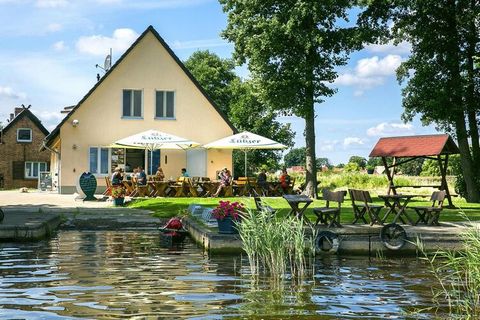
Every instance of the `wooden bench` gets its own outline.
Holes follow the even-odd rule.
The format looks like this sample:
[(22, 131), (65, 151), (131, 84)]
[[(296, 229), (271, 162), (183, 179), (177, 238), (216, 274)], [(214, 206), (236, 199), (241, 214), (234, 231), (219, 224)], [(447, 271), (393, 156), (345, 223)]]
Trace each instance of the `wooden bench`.
[(440, 214), (443, 209), (443, 203), (446, 196), (446, 191), (442, 190), (443, 191), (437, 191), (433, 192), (429, 201), (433, 201), (431, 206), (416, 206), (408, 207), (415, 210), (419, 218), (413, 225), (417, 225), (420, 221), (428, 225), (439, 225), (439, 218)]
[(364, 190), (349, 189), (348, 191), (350, 195), (352, 201), (352, 205), (354, 213), (354, 219), (353, 224), (355, 224), (358, 220), (362, 220), (365, 224), (368, 223), (365, 217), (366, 213), (370, 218), (370, 226), (376, 223), (383, 224), (381, 219), (379, 215), (380, 211), (383, 207), (382, 205), (374, 205), (369, 192)]
[[(334, 192), (324, 189), (322, 198), (326, 201), (326, 207), (314, 208), (313, 211), (317, 218), (315, 226), (321, 223), (327, 226), (328, 228), (333, 227), (341, 227), (340, 220), (341, 204), (343, 204), (345, 192), (341, 191)], [(330, 207), (330, 202), (337, 202), (338, 206), (336, 207)]]

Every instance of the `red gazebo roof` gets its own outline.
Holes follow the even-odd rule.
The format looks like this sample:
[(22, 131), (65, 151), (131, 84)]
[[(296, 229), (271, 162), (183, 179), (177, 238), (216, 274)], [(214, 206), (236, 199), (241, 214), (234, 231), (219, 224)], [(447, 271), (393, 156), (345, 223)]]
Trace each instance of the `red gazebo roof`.
[(411, 157), (434, 156), (459, 153), (459, 149), (451, 137), (447, 134), (440, 134), (436, 135), (426, 135), (410, 136), (392, 137), (380, 138), (379, 140), (369, 155), (371, 157)]

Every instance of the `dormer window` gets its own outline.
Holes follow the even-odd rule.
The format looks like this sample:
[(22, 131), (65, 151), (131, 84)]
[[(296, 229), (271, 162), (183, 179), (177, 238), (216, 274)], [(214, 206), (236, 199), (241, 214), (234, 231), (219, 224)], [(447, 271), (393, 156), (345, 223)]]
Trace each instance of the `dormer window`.
[(142, 90), (123, 89), (123, 111), (122, 116), (125, 118), (142, 118), (143, 114), (143, 107)]
[(32, 130), (28, 128), (21, 128), (17, 129), (17, 142), (23, 143), (28, 142), (32, 142)]

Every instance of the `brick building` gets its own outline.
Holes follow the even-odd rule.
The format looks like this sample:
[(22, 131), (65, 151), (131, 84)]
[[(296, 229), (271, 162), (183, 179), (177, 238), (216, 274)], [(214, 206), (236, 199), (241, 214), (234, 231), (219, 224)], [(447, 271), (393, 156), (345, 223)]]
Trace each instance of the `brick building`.
[(27, 108), (15, 108), (14, 113), (10, 114), (9, 121), (0, 132), (0, 188), (7, 189), (25, 187), (36, 188), (38, 184), (39, 171), (49, 171), (50, 152), (46, 151), (39, 151), (43, 140), (49, 133), (47, 129), (43, 126), (38, 118)]

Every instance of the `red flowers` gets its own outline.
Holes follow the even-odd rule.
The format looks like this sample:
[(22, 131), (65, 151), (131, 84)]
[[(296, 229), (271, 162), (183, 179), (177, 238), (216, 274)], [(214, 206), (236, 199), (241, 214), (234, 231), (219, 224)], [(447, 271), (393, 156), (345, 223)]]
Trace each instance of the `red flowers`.
[(220, 201), (219, 204), (212, 212), (213, 217), (217, 219), (222, 220), (226, 218), (227, 217), (232, 217), (230, 218), (234, 220), (238, 220), (240, 219), (240, 215), (239, 215), (244, 209), (244, 205), (238, 202), (234, 202), (232, 203), (229, 201)]

